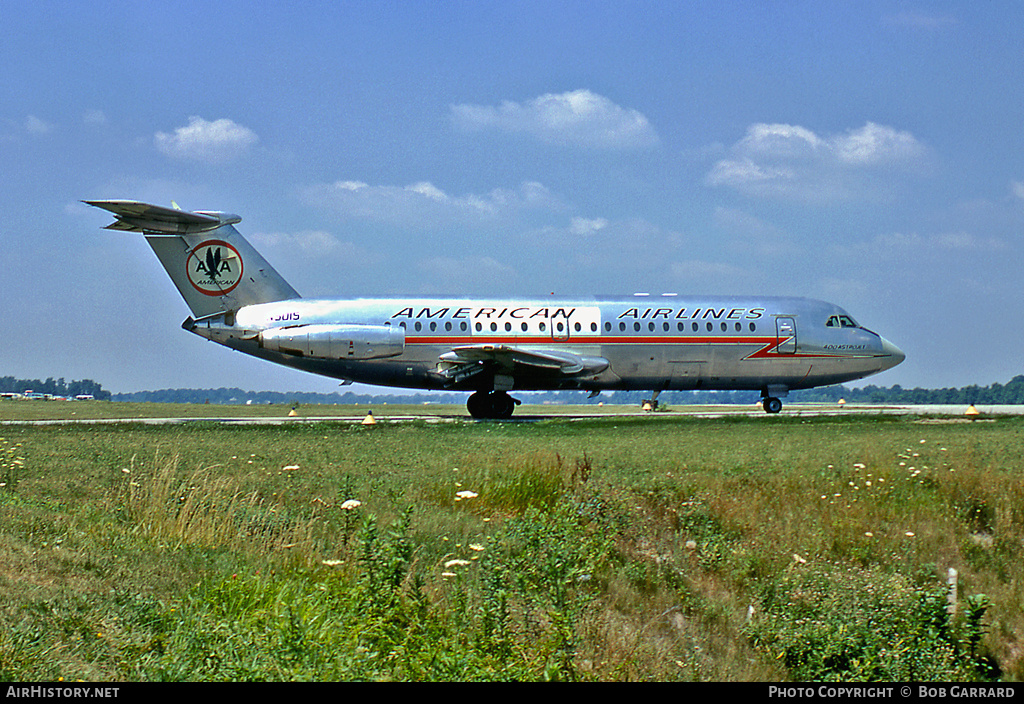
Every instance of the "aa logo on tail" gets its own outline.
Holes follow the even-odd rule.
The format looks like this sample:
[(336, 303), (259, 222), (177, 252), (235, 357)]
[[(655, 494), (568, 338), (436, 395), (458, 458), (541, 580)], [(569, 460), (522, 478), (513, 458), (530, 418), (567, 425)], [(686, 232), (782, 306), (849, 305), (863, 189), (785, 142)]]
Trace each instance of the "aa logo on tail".
[(236, 287), (241, 280), (243, 267), (242, 260), (237, 250), (226, 242), (219, 240), (208, 240), (195, 247), (187, 257), (186, 268), (188, 278), (195, 289), (206, 295), (216, 296), (228, 293)]

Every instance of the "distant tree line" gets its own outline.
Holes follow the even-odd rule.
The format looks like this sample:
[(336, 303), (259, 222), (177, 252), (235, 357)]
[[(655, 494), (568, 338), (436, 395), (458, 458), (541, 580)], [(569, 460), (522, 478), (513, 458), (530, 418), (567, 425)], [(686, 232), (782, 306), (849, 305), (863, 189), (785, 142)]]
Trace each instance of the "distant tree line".
[(367, 404), (395, 403), (416, 404), (428, 402), (439, 403), (465, 403), (464, 394), (446, 393), (434, 393), (409, 395), (393, 394), (357, 394), (352, 392), (338, 393), (253, 391), (246, 391), (239, 388), (220, 388), (216, 389), (169, 389), (113, 394), (112, 401), (139, 402), (186, 403), (230, 405), (241, 404)]
[[(28, 391), (59, 396), (91, 395), (98, 400), (148, 402), (229, 404), (418, 404), (427, 403), (464, 404), (466, 393), (427, 392), (412, 394), (338, 393), (247, 391), (237, 388), (201, 389), (169, 389), (112, 394), (96, 382), (88, 379), (68, 382), (63, 379), (23, 380), (0, 376), (0, 393), (24, 393)], [(1024, 375), (1018, 375), (1006, 384), (935, 389), (869, 386), (854, 388), (839, 385), (791, 392), (786, 402), (837, 402), (841, 399), (851, 402), (880, 404), (1007, 405), (1024, 405)], [(526, 392), (515, 395), (527, 403), (585, 403), (638, 404), (650, 396), (651, 391), (605, 392), (593, 398), (580, 391)], [(658, 397), (662, 403), (681, 405), (696, 404), (755, 404), (760, 397), (757, 391), (705, 391), (666, 391)]]
[[(378, 394), (291, 392), (247, 391), (237, 388), (213, 389), (170, 389), (114, 394), (111, 400), (163, 402), (226, 404), (416, 404), (427, 403), (464, 404), (466, 393), (425, 392), (410, 395), (396, 394)], [(869, 386), (854, 388), (839, 385), (790, 392), (787, 403), (812, 402), (836, 403), (841, 399), (851, 402), (879, 404), (943, 404), (1024, 405), (1024, 375), (1018, 375), (1005, 385), (997, 383), (982, 387), (975, 385), (958, 388), (931, 389)], [(526, 392), (513, 394), (528, 403), (582, 403), (639, 404), (651, 395), (651, 391), (629, 391), (605, 392), (593, 398), (580, 391)], [(755, 391), (697, 391), (666, 391), (659, 396), (659, 402), (678, 405), (699, 404), (755, 404), (761, 395)]]
[[(787, 403), (838, 402), (841, 398), (848, 402), (880, 404), (933, 405), (966, 405), (973, 404), (996, 405), (1024, 405), (1024, 375), (1017, 375), (1007, 384), (994, 383), (988, 386), (973, 385), (957, 388), (926, 389), (922, 388), (907, 389), (899, 385), (884, 387), (870, 385), (858, 388), (836, 385), (791, 392), (787, 399)], [(688, 392), (667, 392), (660, 395), (659, 400), (680, 404), (694, 403), (753, 404), (759, 399), (759, 392), (692, 391)], [(638, 399), (648, 395), (629, 392)]]
[(921, 388), (907, 389), (897, 385), (887, 388), (870, 385), (852, 390), (842, 386), (826, 387), (797, 392), (801, 401), (837, 401), (841, 398), (854, 402), (906, 404), (949, 404), (1019, 405), (1024, 404), (1024, 374), (1013, 377), (1007, 384), (994, 383), (985, 387), (974, 385), (957, 388), (925, 389)]
[(78, 380), (68, 382), (63, 378), (55, 379), (50, 377), (45, 380), (33, 379), (34, 380), (17, 379), (12, 376), (0, 377), (0, 393), (14, 393), (23, 394), (29, 391), (48, 395), (72, 398), (81, 395), (90, 395), (99, 400), (107, 400), (111, 399), (111, 393), (103, 389), (100, 384), (90, 379)]

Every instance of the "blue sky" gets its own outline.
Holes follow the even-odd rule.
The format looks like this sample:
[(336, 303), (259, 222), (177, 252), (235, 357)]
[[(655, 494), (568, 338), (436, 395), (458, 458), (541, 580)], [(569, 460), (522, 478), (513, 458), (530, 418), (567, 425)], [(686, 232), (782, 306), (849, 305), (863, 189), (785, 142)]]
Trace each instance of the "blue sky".
[(1024, 95), (1023, 6), (1020, 2), (387, 2), (6, 2), (0, 5), (0, 172), (0, 297), (5, 315), (0, 376), (92, 378), (113, 391), (213, 386), (330, 392), (336, 383), (247, 358), (179, 330), (188, 311), (140, 236), (101, 230), (111, 219), (79, 200), (121, 198), (241, 214), (240, 229), (304, 296), (412, 295), (579, 296), (654, 292), (798, 295), (830, 300), (904, 349), (907, 362), (867, 383), (931, 387), (1002, 383), (1023, 372)]

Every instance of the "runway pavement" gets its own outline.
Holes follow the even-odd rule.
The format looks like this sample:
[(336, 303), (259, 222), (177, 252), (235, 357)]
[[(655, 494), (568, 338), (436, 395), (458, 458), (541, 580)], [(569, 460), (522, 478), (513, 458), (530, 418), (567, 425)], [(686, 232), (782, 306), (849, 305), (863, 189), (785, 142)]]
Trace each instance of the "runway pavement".
[[(815, 417), (875, 414), (890, 415), (916, 415), (943, 419), (968, 421), (1010, 415), (1024, 415), (1024, 406), (976, 406), (977, 415), (967, 413), (969, 407), (961, 405), (872, 405), (850, 404), (843, 406), (820, 404), (793, 404), (784, 407), (782, 413), (775, 415), (767, 414), (758, 406), (679, 406), (663, 412), (635, 411), (591, 410), (586, 406), (579, 406), (578, 410), (561, 407), (550, 411), (541, 406), (525, 407), (509, 421), (480, 421), (485, 422), (534, 422), (559, 419), (568, 420), (627, 417), (683, 417), (712, 418), (734, 416), (760, 417), (767, 420), (797, 416)], [(120, 424), (165, 425), (196, 423), (216, 423), (230, 425), (278, 425), (323, 422), (346, 423), (363, 423), (367, 418), (367, 413), (347, 416), (233, 417), (229, 416), (187, 417), (26, 420), (0, 420), (0, 426), (94, 425)], [(426, 413), (412, 415), (388, 414), (385, 407), (379, 407), (373, 411), (375, 421), (381, 423), (422, 421), (429, 422), (476, 422), (464, 412)]]

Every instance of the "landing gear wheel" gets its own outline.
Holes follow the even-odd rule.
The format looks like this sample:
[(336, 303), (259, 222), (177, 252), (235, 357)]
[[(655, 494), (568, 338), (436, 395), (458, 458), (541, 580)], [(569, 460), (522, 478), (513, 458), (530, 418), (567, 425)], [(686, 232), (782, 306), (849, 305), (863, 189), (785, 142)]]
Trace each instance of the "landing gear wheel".
[(467, 409), (472, 417), (478, 419), (507, 419), (511, 417), (518, 402), (503, 391), (495, 391), (487, 392), (479, 391), (472, 394), (467, 401)]
[(507, 393), (495, 391), (490, 394), (492, 418), (503, 419), (511, 418), (515, 408), (515, 402)]
[(771, 414), (776, 414), (780, 412), (782, 408), (782, 403), (780, 399), (773, 397), (765, 397), (762, 404), (765, 412)]
[(487, 400), (487, 394), (484, 392), (476, 392), (471, 395), (467, 401), (467, 407), (468, 411), (472, 417), (477, 419), (489, 417), (489, 404)]

